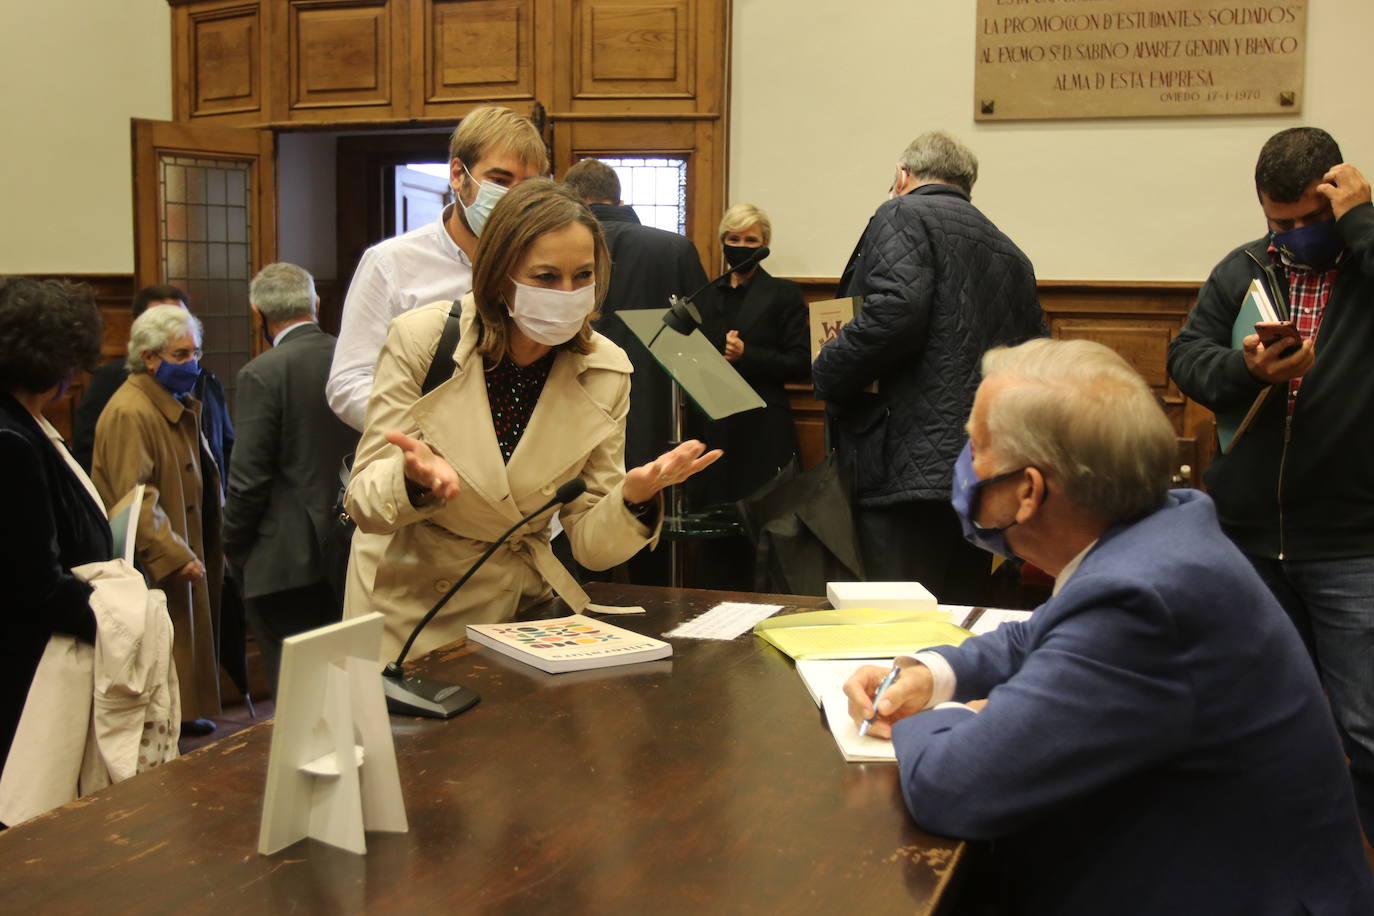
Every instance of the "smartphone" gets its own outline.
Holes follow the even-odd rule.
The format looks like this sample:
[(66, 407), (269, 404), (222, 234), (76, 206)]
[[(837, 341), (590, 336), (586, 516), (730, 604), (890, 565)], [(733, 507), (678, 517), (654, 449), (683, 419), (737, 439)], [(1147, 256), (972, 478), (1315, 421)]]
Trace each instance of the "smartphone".
[(1301, 345), (1302, 341), (1299, 333), (1292, 321), (1281, 321), (1279, 322), (1256, 322), (1254, 329), (1264, 347), (1268, 348), (1273, 346), (1286, 338), (1293, 340), (1296, 344)]

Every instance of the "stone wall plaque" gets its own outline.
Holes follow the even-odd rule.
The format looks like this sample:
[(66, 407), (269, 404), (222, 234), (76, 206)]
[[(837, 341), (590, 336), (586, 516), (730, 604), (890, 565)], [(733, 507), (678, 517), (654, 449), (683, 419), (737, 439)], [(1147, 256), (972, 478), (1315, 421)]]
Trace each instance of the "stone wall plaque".
[(977, 0), (974, 115), (978, 121), (1087, 118), (1293, 114), (1301, 111), (1306, 41), (1307, 0)]

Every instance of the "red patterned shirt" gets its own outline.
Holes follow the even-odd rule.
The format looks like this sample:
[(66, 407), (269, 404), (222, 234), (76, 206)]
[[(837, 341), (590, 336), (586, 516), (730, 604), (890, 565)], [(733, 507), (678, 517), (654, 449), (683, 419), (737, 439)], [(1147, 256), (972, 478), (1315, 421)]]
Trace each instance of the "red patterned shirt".
[[(1304, 341), (1316, 339), (1344, 254), (1340, 255), (1332, 267), (1323, 271), (1310, 270), (1290, 264), (1282, 256), (1277, 247), (1271, 242), (1268, 248), (1269, 257), (1288, 275), (1289, 316)], [(1289, 380), (1288, 413), (1292, 415), (1302, 377)]]

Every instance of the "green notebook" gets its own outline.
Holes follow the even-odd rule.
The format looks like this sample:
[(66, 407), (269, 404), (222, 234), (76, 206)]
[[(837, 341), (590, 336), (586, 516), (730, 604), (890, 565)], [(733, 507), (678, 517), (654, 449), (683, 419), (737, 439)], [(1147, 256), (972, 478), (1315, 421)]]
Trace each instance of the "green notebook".
[[(1244, 337), (1254, 334), (1254, 324), (1261, 322), (1274, 322), (1280, 320), (1276, 310), (1261, 280), (1253, 280), (1242, 303), (1232, 330), (1232, 348), (1242, 349)], [(1263, 406), (1275, 386), (1266, 386), (1256, 396), (1247, 408), (1216, 412), (1216, 426), (1220, 449), (1224, 453), (1229, 453), (1235, 443), (1245, 431)]]

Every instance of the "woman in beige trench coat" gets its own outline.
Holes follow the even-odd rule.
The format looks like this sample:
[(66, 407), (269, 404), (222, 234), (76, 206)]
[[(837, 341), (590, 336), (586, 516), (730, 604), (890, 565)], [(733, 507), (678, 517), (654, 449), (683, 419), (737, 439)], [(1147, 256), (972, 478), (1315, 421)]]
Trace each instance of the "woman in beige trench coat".
[[(188, 394), (198, 373), (202, 325), (193, 315), (176, 306), (158, 306), (145, 311), (132, 325), (128, 364), (131, 374), (109, 401), (97, 422), (92, 478), (106, 505), (113, 505), (139, 483), (148, 484), (136, 538), (136, 559), (158, 588), (164, 589), (174, 630), (173, 652), (179, 681), (184, 733), (193, 720), (208, 720), (220, 712), (218, 664), (216, 658), (220, 595), (224, 564), (220, 539), (220, 473), (200, 433), (200, 403)], [(214, 723), (205, 721), (193, 729), (203, 732)]]
[(577, 611), (587, 606), (587, 596), (554, 556), (548, 542), (550, 514), (558, 513), (577, 562), (593, 570), (608, 569), (656, 541), (662, 514), (659, 491), (690, 476), (720, 456), (693, 440), (628, 473), (623, 468), (625, 418), (629, 405), (631, 364), (621, 349), (591, 329), (590, 321), (608, 285), (610, 264), (599, 223), (576, 197), (549, 181), (531, 179), (504, 193), (482, 229), (474, 259), (473, 292), (462, 300), (461, 336), (452, 377), (421, 398), (420, 393), (451, 305), (435, 302), (394, 319), (381, 355), (345, 506), (357, 523), (350, 562), (345, 618), (380, 610), (386, 618), (382, 658), (394, 658), (419, 619), (503, 532), (546, 502), (560, 485), (576, 477), (586, 482), (585, 494), (524, 524), (441, 610), (411, 649), (417, 655), (463, 636), (465, 624), (508, 620), (520, 610), (555, 593)]

